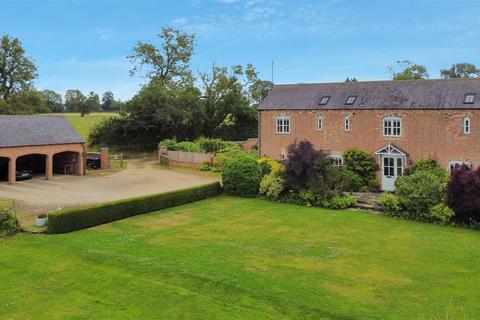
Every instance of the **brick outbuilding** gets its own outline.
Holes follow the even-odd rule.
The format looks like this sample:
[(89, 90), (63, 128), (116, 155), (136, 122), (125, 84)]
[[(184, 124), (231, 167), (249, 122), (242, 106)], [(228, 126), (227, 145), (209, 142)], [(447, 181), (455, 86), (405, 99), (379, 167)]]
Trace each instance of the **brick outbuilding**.
[(448, 170), (463, 163), (472, 166), (480, 166), (480, 79), (450, 79), (446, 80), (377, 81), (336, 83), (276, 85), (259, 107), (259, 151), (261, 155), (279, 159), (286, 157), (288, 146), (296, 141), (309, 140), (318, 148), (328, 152), (340, 166), (343, 162), (342, 153), (348, 149), (355, 147), (368, 151), (374, 156), (380, 167), (379, 177), (381, 181), (383, 190), (393, 190), (395, 179), (402, 174), (406, 166), (417, 160), (434, 157)]
[(61, 174), (84, 175), (86, 166), (85, 151), (85, 142), (64, 116), (0, 116), (0, 179), (8, 180), (9, 185), (15, 183), (17, 174), (22, 171), (32, 172), (35, 177), (39, 176), (50, 180), (55, 173)]

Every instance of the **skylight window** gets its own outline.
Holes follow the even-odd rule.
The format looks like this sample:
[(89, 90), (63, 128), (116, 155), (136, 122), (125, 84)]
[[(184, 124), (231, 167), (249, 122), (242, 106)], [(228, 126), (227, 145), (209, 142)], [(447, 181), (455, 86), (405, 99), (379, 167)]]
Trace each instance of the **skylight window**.
[(348, 105), (353, 105), (355, 103), (356, 97), (357, 96), (349, 96), (346, 101), (345, 104)]
[(330, 98), (330, 96), (325, 96), (321, 98), (319, 105), (326, 105), (328, 102)]
[(464, 104), (473, 104), (475, 101), (475, 96), (477, 95), (473, 94), (466, 94), (464, 100)]

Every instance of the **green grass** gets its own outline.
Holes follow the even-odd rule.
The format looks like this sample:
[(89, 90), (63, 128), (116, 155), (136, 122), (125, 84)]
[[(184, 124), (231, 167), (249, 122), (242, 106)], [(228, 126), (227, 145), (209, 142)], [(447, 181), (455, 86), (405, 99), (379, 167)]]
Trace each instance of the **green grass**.
[(118, 113), (106, 112), (104, 113), (92, 113), (83, 117), (81, 117), (79, 113), (62, 113), (57, 115), (63, 115), (70, 121), (73, 126), (86, 141), (90, 132), (95, 125), (99, 123), (104, 119), (118, 115)]
[(480, 319), (480, 233), (476, 231), (399, 220), (364, 212), (326, 210), (224, 196), (132, 218), (87, 230), (63, 235), (36, 235), (22, 234), (0, 242), (0, 319)]

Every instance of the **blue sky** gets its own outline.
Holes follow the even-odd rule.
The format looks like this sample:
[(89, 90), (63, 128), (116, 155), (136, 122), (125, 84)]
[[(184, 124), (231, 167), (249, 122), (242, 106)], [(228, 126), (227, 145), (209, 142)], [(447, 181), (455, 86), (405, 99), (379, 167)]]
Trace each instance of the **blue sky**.
[(388, 66), (393, 66), (397, 60), (409, 59), (429, 68), (431, 78), (439, 78), (439, 70), (457, 62), (469, 62), (480, 64), (480, 0), (415, 0), (319, 0), (315, 1), (219, 0), (152, 1), (140, 0), (71, 0), (41, 1), (1, 0), (3, 8), (0, 21), (0, 34), (5, 33), (20, 38), (29, 55), (37, 63), (39, 76), (35, 83), (38, 89), (51, 89), (63, 93), (68, 89), (93, 90), (100, 93), (110, 89), (118, 98), (127, 99), (133, 96), (145, 79), (129, 76), (130, 64), (126, 58), (138, 40), (160, 43), (156, 37), (162, 26), (169, 25), (197, 34), (197, 46), (192, 62), (192, 70), (206, 71), (214, 61), (217, 65), (254, 64), (264, 79), (271, 78), (271, 61), (274, 61), (274, 83), (282, 83), (343, 81), (347, 77), (356, 77), (360, 80), (389, 79)]

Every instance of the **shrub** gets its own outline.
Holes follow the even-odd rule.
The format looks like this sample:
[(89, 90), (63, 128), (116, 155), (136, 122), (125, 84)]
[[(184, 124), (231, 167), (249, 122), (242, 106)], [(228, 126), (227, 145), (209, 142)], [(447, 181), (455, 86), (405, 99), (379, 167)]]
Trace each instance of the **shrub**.
[(242, 149), (237, 145), (238, 146), (230, 146), (216, 153), (214, 157), (214, 167), (223, 168), (224, 164), (227, 160), (242, 156), (249, 157), (256, 160), (257, 156), (253, 153), (247, 152)]
[(357, 203), (356, 198), (351, 195), (341, 194), (337, 194), (332, 197), (328, 199), (322, 201), (322, 206), (329, 209), (336, 209), (334, 210), (345, 209), (351, 207), (355, 204)]
[(0, 236), (6, 236), (11, 235), (19, 231), (20, 229), (20, 225), (12, 209), (6, 207), (0, 206)]
[(430, 215), (430, 210), (438, 204), (443, 203), (445, 195), (444, 189), (445, 187), (444, 181), (432, 172), (420, 170), (409, 176), (405, 176), (399, 177), (396, 181), (396, 192), (399, 204), (403, 211), (406, 215), (403, 217), (425, 221), (434, 221)]
[(278, 172), (276, 173), (282, 172), (285, 168), (285, 166), (281, 163), (271, 158), (265, 157), (263, 157), (257, 160), (257, 162), (261, 168), (262, 176), (262, 177), (272, 172)]
[(222, 192), (220, 184), (217, 182), (191, 188), (141, 197), (121, 200), (99, 204), (59, 210), (49, 213), (48, 233), (64, 233), (87, 228), (145, 213), (151, 212), (192, 202), (215, 196)]
[(344, 164), (344, 168), (351, 171), (355, 173), (361, 177), (363, 181), (363, 185), (367, 185), (370, 180), (375, 179), (376, 172), (379, 168), (374, 159), (373, 156), (366, 152), (357, 148), (353, 148), (348, 150), (343, 153)]
[(342, 189), (345, 191), (354, 191), (354, 192), (358, 191), (364, 186), (364, 182), (361, 176), (359, 175), (355, 172), (348, 169), (344, 169), (341, 173), (342, 177), (342, 185), (343, 185)]
[(431, 159), (427, 159), (419, 160), (413, 163), (410, 167), (406, 169), (405, 174), (406, 175), (410, 175), (420, 171), (426, 171), (431, 173), (435, 175), (445, 183), (448, 181), (449, 174), (448, 173), (445, 169), (440, 166), (435, 158), (429, 158)]
[(223, 139), (212, 139), (203, 137), (199, 137), (195, 142), (203, 152), (211, 153), (215, 153), (228, 147), (238, 147), (238, 144), (234, 142), (222, 140)]
[(279, 172), (271, 172), (263, 177), (260, 184), (259, 190), (259, 194), (264, 197), (271, 200), (279, 200), (280, 194), (284, 191), (285, 187), (285, 181)]
[(176, 150), (179, 150), (189, 152), (204, 152), (200, 147), (199, 145), (194, 142), (184, 141), (185, 142), (180, 142), (175, 145)]
[(397, 217), (401, 216), (401, 208), (398, 200), (396, 196), (392, 194), (388, 193), (382, 193), (380, 197), (380, 203), (383, 208), (386, 215)]
[(175, 139), (163, 139), (158, 145), (158, 147), (166, 147), (170, 150), (174, 150), (173, 151), (177, 150), (176, 146), (177, 142)]
[(340, 170), (333, 166), (333, 160), (327, 156), (324, 152), (315, 150), (312, 144), (306, 140), (290, 145), (288, 149), (288, 159), (285, 168), (286, 186), (296, 192), (305, 189), (309, 190), (316, 194), (327, 196), (332, 194), (336, 188), (340, 180)]
[(367, 186), (369, 191), (372, 192), (378, 192), (380, 189), (380, 182), (376, 179), (372, 179), (368, 181), (368, 185)]
[(466, 166), (462, 166), (452, 172), (451, 176), (446, 189), (448, 206), (455, 212), (455, 220), (460, 223), (465, 224), (480, 224), (480, 169), (472, 170)]
[(430, 212), (430, 216), (431, 216), (433, 222), (436, 222), (442, 224), (446, 224), (455, 216), (454, 211), (445, 204), (441, 203), (431, 208)]
[(240, 156), (227, 160), (224, 164), (222, 172), (222, 181), (226, 192), (232, 195), (247, 196), (253, 196), (257, 195), (261, 178), (261, 172), (256, 160), (248, 156), (240, 155)]

